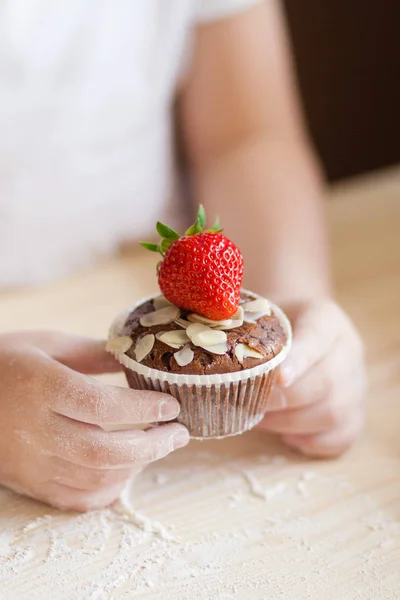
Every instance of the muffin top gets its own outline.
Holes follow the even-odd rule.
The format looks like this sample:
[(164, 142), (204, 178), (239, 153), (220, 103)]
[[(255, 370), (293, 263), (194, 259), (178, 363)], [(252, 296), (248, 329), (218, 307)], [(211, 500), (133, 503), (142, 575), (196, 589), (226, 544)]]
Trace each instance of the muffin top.
[(238, 311), (229, 319), (218, 322), (173, 306), (162, 296), (146, 301), (130, 313), (120, 333), (126, 344), (126, 355), (147, 367), (166, 372), (193, 375), (205, 375), (220, 374), (248, 369), (269, 361), (281, 351), (286, 341), (286, 335), (278, 319), (267, 300), (242, 291)]

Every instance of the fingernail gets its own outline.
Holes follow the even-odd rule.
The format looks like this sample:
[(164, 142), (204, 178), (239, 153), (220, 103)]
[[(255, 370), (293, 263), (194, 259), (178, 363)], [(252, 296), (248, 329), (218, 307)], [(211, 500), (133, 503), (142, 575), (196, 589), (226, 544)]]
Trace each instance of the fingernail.
[(167, 420), (174, 419), (177, 417), (180, 411), (180, 406), (176, 401), (169, 399), (160, 401), (159, 410), (159, 419)]
[(173, 435), (173, 443), (174, 449), (180, 448), (185, 446), (188, 444), (190, 437), (188, 431), (185, 429), (181, 429)]

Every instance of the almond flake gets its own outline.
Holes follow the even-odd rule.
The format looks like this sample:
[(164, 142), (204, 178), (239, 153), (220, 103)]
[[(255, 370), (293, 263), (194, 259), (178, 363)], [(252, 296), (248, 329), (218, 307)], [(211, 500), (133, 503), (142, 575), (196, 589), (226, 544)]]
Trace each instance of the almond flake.
[(157, 310), (168, 307), (168, 306), (172, 306), (172, 303), (167, 300), (163, 295), (161, 295), (153, 299), (153, 305), (155, 309), (156, 310)]
[(194, 353), (191, 348), (189, 344), (186, 344), (183, 348), (174, 354), (174, 357), (176, 361), (179, 366), (183, 367), (191, 363), (194, 357)]
[(218, 326), (222, 328), (222, 326), (226, 324), (230, 324), (231, 320), (231, 319), (219, 321), (213, 320), (203, 316), (195, 313), (192, 313), (187, 316), (188, 320), (194, 323), (201, 323), (207, 325), (212, 328), (216, 327)]
[(243, 324), (243, 320), (231, 320), (230, 323), (224, 326), (215, 327), (214, 329), (218, 331), (225, 331), (241, 327)]
[(244, 317), (244, 312), (242, 308), (243, 307), (239, 307), (238, 311), (233, 315), (231, 319), (220, 323), (218, 326), (214, 327), (214, 329), (221, 330), (228, 330), (240, 327), (242, 326)]
[(214, 330), (207, 326), (199, 323), (194, 323), (187, 328), (186, 332), (188, 336), (194, 345), (207, 349), (209, 347), (219, 345), (217, 346), (226, 345), (227, 335), (223, 332)]
[(136, 345), (135, 350), (135, 357), (137, 362), (141, 362), (152, 350), (155, 342), (155, 336), (152, 334), (147, 334), (139, 339)]
[(200, 332), (206, 330), (211, 330), (209, 326), (199, 323), (193, 323), (187, 327), (186, 332), (190, 340), (193, 341), (193, 336), (197, 335)]
[(227, 339), (226, 332), (214, 330), (210, 328), (209, 329), (201, 331), (196, 334), (192, 336), (192, 341), (195, 345), (203, 347), (206, 346), (211, 346), (226, 343)]
[(174, 348), (179, 348), (186, 344), (190, 341), (187, 335), (185, 330), (173, 330), (164, 333), (158, 338), (160, 341)]
[(128, 336), (120, 336), (111, 339), (107, 341), (106, 346), (106, 350), (111, 353), (120, 354), (124, 353), (132, 346), (133, 340)]
[(254, 313), (249, 312), (245, 312), (244, 317), (244, 322), (251, 323), (255, 323), (261, 318), (268, 316), (270, 316), (271, 312), (265, 313), (267, 312), (252, 312)]
[(240, 322), (238, 321), (234, 321), (231, 319), (221, 322), (221, 324), (214, 326), (213, 325), (213, 330), (216, 331), (223, 331), (227, 330), (232, 329), (237, 325), (234, 324)]
[(164, 325), (172, 323), (175, 319), (179, 318), (180, 312), (179, 308), (172, 305), (160, 309), (153, 312), (148, 313), (144, 315), (140, 318), (140, 325), (144, 327), (151, 327), (159, 325)]
[[(193, 323), (187, 328), (186, 333), (194, 345), (201, 347), (210, 352), (216, 354), (225, 354), (227, 351), (226, 334), (223, 332), (216, 331), (207, 326), (200, 323)], [(204, 343), (200, 343), (198, 336), (203, 335)], [(210, 339), (210, 344), (205, 342)], [(223, 336), (219, 335), (223, 333)]]
[(184, 329), (186, 329), (191, 323), (188, 321), (182, 318), (179, 318), (175, 320), (175, 323)]
[(239, 343), (235, 348), (235, 355), (238, 360), (242, 365), (244, 360), (244, 359), (249, 357), (254, 358), (263, 358), (263, 355), (246, 344), (242, 343)]
[(255, 313), (259, 313), (260, 311), (264, 315), (271, 315), (271, 309), (270, 304), (268, 300), (264, 298), (258, 298), (251, 301), (246, 302), (241, 305), (242, 309), (246, 312)]
[[(164, 335), (170, 332), (162, 331), (157, 333), (156, 332), (155, 336), (157, 340), (162, 341), (161, 338)], [(168, 345), (173, 348), (178, 350), (181, 348), (181, 344), (176, 344), (170, 343), (166, 345)]]
[(239, 306), (237, 312), (230, 318), (233, 320), (241, 320), (243, 321), (244, 314), (244, 310), (242, 306)]
[(211, 353), (221, 355), (226, 354), (228, 349), (226, 343), (220, 343), (222, 344), (217, 344), (209, 346), (201, 346), (202, 348)]

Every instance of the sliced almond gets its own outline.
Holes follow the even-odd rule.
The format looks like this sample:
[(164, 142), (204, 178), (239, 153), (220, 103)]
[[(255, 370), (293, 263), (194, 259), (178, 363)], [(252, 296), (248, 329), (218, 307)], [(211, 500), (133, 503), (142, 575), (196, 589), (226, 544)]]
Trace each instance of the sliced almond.
[(192, 313), (187, 316), (188, 320), (194, 323), (201, 323), (207, 325), (212, 328), (219, 326), (221, 326), (221, 327), (225, 324), (229, 324), (231, 321), (231, 319), (219, 321), (213, 320), (203, 316), (204, 315), (199, 315), (195, 313)]
[(148, 313), (144, 315), (140, 318), (140, 325), (144, 327), (151, 327), (159, 325), (164, 325), (172, 323), (175, 319), (179, 318), (180, 312), (179, 308), (172, 305), (152, 312)]
[(237, 312), (233, 315), (231, 319), (221, 320), (220, 321), (209, 319), (201, 315), (194, 313), (188, 314), (188, 320), (194, 323), (201, 323), (209, 326), (214, 329), (223, 331), (228, 330), (239, 327), (243, 324), (243, 317), (244, 313), (243, 308), (239, 305)]
[(172, 306), (172, 303), (167, 300), (163, 295), (161, 295), (153, 299), (153, 305), (155, 309), (156, 310), (157, 310), (170, 306)]
[(235, 348), (235, 355), (238, 360), (242, 365), (244, 360), (244, 359), (249, 357), (256, 358), (263, 358), (263, 355), (246, 344), (242, 343), (239, 343)]
[(209, 326), (198, 323), (194, 323), (187, 328), (186, 332), (192, 343), (198, 346), (204, 347), (205, 345), (210, 346), (226, 342), (226, 334), (221, 331), (217, 331), (209, 327)]
[(200, 332), (206, 330), (211, 330), (209, 329), (211, 328), (206, 325), (199, 323), (194, 323), (190, 325), (186, 328), (186, 333), (191, 341), (193, 341), (193, 336), (197, 335)]
[(155, 336), (152, 334), (147, 334), (140, 338), (137, 343), (135, 349), (135, 357), (137, 362), (141, 362), (152, 350), (155, 342)]
[[(170, 332), (163, 331), (162, 332), (158, 332), (155, 336), (157, 340), (162, 341), (161, 338), (164, 335)], [(166, 345), (168, 345), (173, 348), (178, 350), (181, 348), (181, 344), (176, 344), (170, 343)]]
[(202, 348), (211, 353), (221, 355), (226, 354), (228, 349), (226, 343), (220, 343), (222, 344), (218, 344), (210, 346), (201, 346)]
[[(216, 331), (207, 326), (200, 323), (193, 323), (187, 328), (186, 332), (192, 343), (203, 348), (208, 351), (215, 354), (225, 354), (227, 351), (226, 334), (223, 332)], [(200, 343), (198, 338), (199, 334), (203, 336), (203, 340), (211, 340), (211, 343)], [(222, 333), (224, 336), (218, 335)], [(224, 341), (217, 341), (224, 339)]]
[(189, 344), (186, 344), (183, 348), (174, 354), (174, 357), (176, 361), (179, 366), (183, 367), (191, 363), (194, 357), (194, 353), (191, 348)]
[(244, 310), (242, 306), (239, 306), (237, 312), (230, 318), (233, 320), (241, 320), (243, 321), (244, 314)]
[(225, 325), (221, 326), (214, 327), (214, 330), (219, 331), (226, 331), (240, 327), (243, 323), (243, 321), (241, 320), (230, 320), (230, 322)]
[(227, 339), (226, 332), (214, 330), (210, 328), (208, 330), (204, 330), (199, 332), (192, 337), (192, 341), (195, 345), (203, 347), (206, 346), (211, 346), (226, 343)]
[(244, 312), (243, 310), (240, 306), (238, 310), (233, 316), (230, 320), (223, 322), (225, 324), (219, 324), (218, 326), (214, 327), (214, 329), (221, 330), (228, 330), (240, 327), (242, 326), (244, 317)]
[(117, 354), (122, 354), (126, 352), (132, 345), (133, 341), (129, 336), (118, 336), (107, 341), (106, 346), (106, 351)]
[(173, 330), (163, 333), (158, 339), (162, 342), (174, 348), (180, 348), (186, 344), (190, 341), (187, 335), (185, 330)]
[(239, 321), (236, 322), (231, 319), (223, 321), (223, 324), (213, 326), (213, 330), (216, 331), (223, 331), (227, 330), (232, 329), (237, 325), (234, 324), (238, 322)]
[(265, 298), (258, 298), (251, 301), (246, 302), (241, 305), (242, 309), (246, 312), (255, 313), (262, 313), (265, 315), (271, 315), (271, 309), (269, 301)]
[(249, 312), (245, 312), (244, 317), (244, 322), (251, 323), (255, 323), (261, 318), (268, 316), (270, 316), (271, 312), (268, 313), (264, 312), (255, 312), (253, 313)]
[(181, 327), (185, 329), (191, 324), (190, 322), (182, 318), (179, 318), (175, 320), (175, 323)]

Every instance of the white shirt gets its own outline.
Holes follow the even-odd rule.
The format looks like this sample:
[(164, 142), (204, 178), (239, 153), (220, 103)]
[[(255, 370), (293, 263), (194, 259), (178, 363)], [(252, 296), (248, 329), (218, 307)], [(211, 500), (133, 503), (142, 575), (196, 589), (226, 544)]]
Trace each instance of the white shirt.
[(176, 202), (170, 108), (176, 87), (190, 55), (190, 34), (197, 22), (219, 18), (243, 9), (257, 0), (0, 0), (0, 286), (34, 283), (61, 275), (79, 266), (90, 264), (99, 255), (113, 251), (122, 240), (149, 237), (158, 219), (173, 219), (180, 206)]

